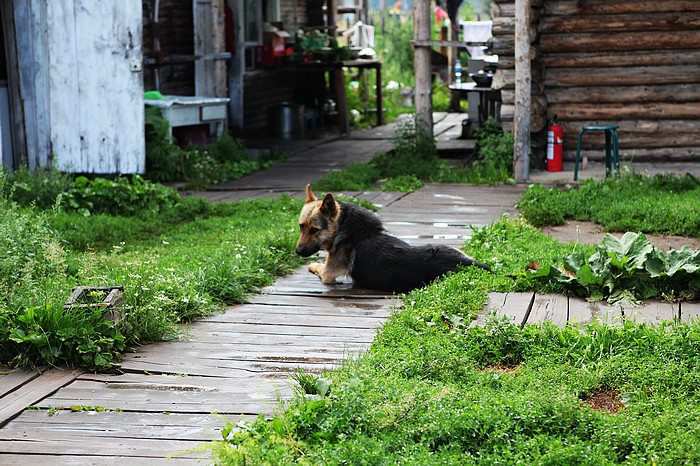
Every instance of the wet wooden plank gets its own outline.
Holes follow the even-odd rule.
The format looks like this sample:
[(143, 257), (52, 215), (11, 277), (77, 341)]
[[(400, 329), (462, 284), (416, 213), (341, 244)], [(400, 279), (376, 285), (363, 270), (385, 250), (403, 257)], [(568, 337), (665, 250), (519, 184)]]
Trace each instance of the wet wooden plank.
[(326, 306), (313, 306), (306, 307), (302, 302), (298, 307), (287, 305), (248, 304), (240, 310), (234, 310), (219, 318), (213, 317), (206, 320), (213, 321), (228, 320), (231, 318), (244, 318), (264, 314), (271, 316), (281, 315), (282, 316), (289, 316), (284, 318), (292, 318), (295, 316), (303, 316), (307, 318), (314, 317), (330, 317), (367, 318), (382, 319), (387, 317), (391, 313), (386, 307), (368, 309), (355, 306), (345, 306), (342, 302), (334, 303), (329, 302)]
[(191, 413), (206, 414), (214, 412), (229, 415), (248, 414), (252, 415), (260, 413), (271, 414), (277, 405), (277, 395), (253, 394), (246, 396), (234, 396), (230, 393), (220, 392), (210, 392), (204, 393), (185, 391), (121, 390), (89, 389), (79, 388), (73, 384), (68, 387), (60, 390), (55, 394), (37, 403), (40, 408), (47, 409), (58, 407), (82, 406), (86, 405), (97, 406), (110, 410), (132, 411), (158, 413)]
[(40, 375), (38, 371), (30, 368), (20, 368), (11, 370), (6, 374), (0, 376), (0, 404), (3, 404), (3, 397), (9, 393), (19, 388), (28, 382), (34, 379)]
[[(131, 466), (160, 464), (167, 465), (194, 465), (205, 464), (208, 457), (208, 453), (201, 453), (201, 458), (184, 458), (178, 457), (156, 458), (142, 458), (138, 456), (133, 457), (117, 456), (108, 456), (91, 454), (68, 456), (55, 454), (51, 455), (51, 465), (61, 466), (64, 465), (87, 464), (104, 465), (127, 464)], [(0, 464), (7, 466), (12, 466), (16, 465), (21, 466), (41, 464), (46, 459), (46, 455), (42, 454), (25, 455), (19, 454), (4, 454), (0, 452)]]
[(9, 393), (2, 398), (2, 404), (0, 407), (0, 427), (19, 414), (27, 407), (37, 402), (49, 394), (53, 393), (61, 387), (69, 383), (83, 372), (79, 370), (71, 370), (51, 369), (40, 376), (24, 384), (18, 389)]
[(248, 311), (242, 310), (238, 312), (234, 311), (208, 318), (207, 320), (193, 324), (193, 328), (221, 328), (220, 324), (238, 324), (284, 326), (322, 327), (345, 328), (375, 329), (385, 320), (382, 318), (353, 315), (347, 316), (341, 314), (333, 315), (309, 315), (301, 313), (278, 313), (272, 312), (262, 313), (254, 310)]
[[(303, 297), (278, 294), (261, 294), (250, 297), (245, 309), (263, 312), (298, 313), (300, 308), (311, 314), (326, 315), (350, 315), (383, 317), (389, 314), (393, 308), (402, 305), (400, 301), (387, 297), (375, 298), (371, 297), (343, 297), (335, 299), (330, 298), (326, 299), (315, 297)], [(239, 305), (228, 307), (235, 309)]]
[(700, 320), (700, 302), (689, 302), (685, 301), (680, 303), (680, 311), (681, 321), (686, 322), (694, 322)]
[(569, 301), (569, 322), (584, 325), (596, 321), (600, 321), (609, 324), (619, 324), (624, 319), (622, 309), (619, 305), (612, 305), (603, 301), (589, 302), (581, 298), (577, 298), (571, 297)]
[(236, 342), (241, 345), (260, 345), (284, 347), (297, 346), (307, 340), (309, 346), (314, 346), (327, 345), (330, 347), (342, 346), (346, 344), (370, 344), (373, 340), (373, 336), (372, 332), (358, 332), (353, 335), (348, 335), (330, 338), (328, 335), (308, 335), (278, 334), (272, 333), (262, 334), (258, 332), (241, 333), (217, 330), (209, 332), (197, 332), (194, 341), (204, 343), (209, 343), (214, 344)]
[(333, 326), (331, 321), (325, 325), (311, 326), (287, 324), (283, 325), (275, 324), (256, 323), (252, 324), (244, 324), (230, 323), (226, 324), (211, 322), (199, 322), (195, 325), (198, 331), (204, 331), (212, 334), (235, 333), (251, 333), (256, 334), (263, 338), (267, 335), (286, 335), (325, 336), (333, 338), (337, 337), (342, 338), (351, 338), (364, 333), (369, 333), (373, 334), (379, 323), (375, 325), (341, 326)]
[(182, 357), (174, 361), (170, 358), (163, 358), (146, 356), (138, 358), (134, 357), (125, 358), (122, 367), (124, 371), (135, 372), (144, 372), (156, 374), (185, 374), (189, 376), (220, 377), (227, 377), (231, 378), (257, 376), (263, 378), (275, 378), (284, 377), (298, 369), (316, 373), (335, 369), (341, 365), (339, 360), (318, 363), (314, 362), (278, 362), (230, 361)]
[(512, 323), (519, 326), (524, 323), (534, 296), (534, 292), (502, 293), (504, 292), (491, 292), (489, 296), (487, 304), (470, 326), (484, 326), (491, 315), (495, 315), (496, 319), (505, 316)]
[[(185, 414), (171, 413), (155, 413), (108, 411), (103, 412), (91, 411), (83, 411), (73, 412), (67, 408), (54, 415), (49, 415), (47, 410), (33, 410), (25, 411), (22, 416), (13, 421), (0, 431), (0, 439), (11, 439), (17, 435), (41, 435), (48, 437), (56, 434), (71, 435), (77, 437), (108, 437), (156, 439), (183, 439), (201, 441), (221, 438), (220, 430), (226, 425), (224, 419), (219, 415), (190, 413)], [(228, 417), (233, 422), (240, 420), (254, 420), (253, 416), (235, 416)]]
[(544, 295), (536, 293), (534, 302), (526, 324), (533, 324), (545, 322), (550, 322), (555, 325), (562, 326), (566, 325), (568, 318), (568, 297), (560, 294), (550, 294)]
[(435, 234), (431, 231), (427, 231), (433, 223), (445, 224), (455, 226), (462, 226), (467, 230), (473, 225), (479, 227), (491, 224), (495, 219), (499, 219), (504, 215), (509, 215), (512, 219), (518, 215), (516, 209), (498, 209), (477, 214), (475, 213), (469, 215), (457, 213), (437, 213), (428, 207), (423, 210), (399, 211), (393, 213), (387, 213), (382, 217), (389, 230), (393, 222), (408, 224), (409, 223), (426, 226), (425, 234)]
[(625, 321), (627, 320), (639, 323), (658, 324), (664, 321), (672, 321), (679, 318), (679, 307), (678, 303), (672, 303), (657, 301), (646, 301), (638, 306), (624, 310)]
[(222, 348), (221, 345), (202, 344), (195, 346), (184, 347), (180, 345), (176, 346), (162, 346), (142, 351), (137, 351), (134, 355), (146, 355), (145, 358), (149, 360), (171, 358), (176, 355), (191, 358), (236, 361), (265, 362), (273, 362), (278, 361), (304, 363), (306, 362), (321, 363), (337, 362), (352, 352), (362, 351), (363, 347), (358, 345), (338, 345), (333, 348), (317, 348), (305, 347), (301, 345), (279, 349), (267, 346), (247, 347), (243, 348), (237, 347)]
[(128, 439), (116, 437), (96, 437), (92, 439), (84, 437), (76, 437), (66, 434), (55, 434), (50, 439), (40, 435), (4, 440), (0, 440), (0, 449), (3, 453), (0, 459), (10, 454), (21, 454), (25, 461), (18, 464), (29, 464), (26, 459), (34, 455), (44, 455), (42, 460), (35, 464), (46, 463), (50, 457), (50, 464), (55, 464), (62, 458), (68, 463), (99, 464), (103, 463), (92, 463), (94, 458), (112, 457), (117, 459), (134, 458), (142, 464), (150, 464), (157, 459), (169, 462), (167, 457), (200, 459), (207, 457), (208, 453), (192, 452), (201, 442), (197, 441), (162, 439), (153, 440), (132, 438)]

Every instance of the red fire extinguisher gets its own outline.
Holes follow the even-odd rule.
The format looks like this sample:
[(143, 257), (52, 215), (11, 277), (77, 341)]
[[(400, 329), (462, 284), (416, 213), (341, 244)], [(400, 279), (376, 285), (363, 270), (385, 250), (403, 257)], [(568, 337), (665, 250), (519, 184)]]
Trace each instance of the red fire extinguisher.
[(547, 171), (554, 172), (562, 171), (563, 163), (563, 127), (557, 124), (557, 116), (555, 115), (552, 120), (551, 124), (548, 126), (547, 135), (547, 152), (546, 167)]

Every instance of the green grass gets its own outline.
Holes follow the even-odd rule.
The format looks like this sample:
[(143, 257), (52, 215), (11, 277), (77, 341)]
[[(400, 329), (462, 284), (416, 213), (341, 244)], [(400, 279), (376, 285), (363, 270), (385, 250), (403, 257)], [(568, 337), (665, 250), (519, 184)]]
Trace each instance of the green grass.
[[(239, 429), (226, 429), (222, 440), (208, 444), (217, 463), (232, 464), (510, 464), (694, 464), (700, 461), (697, 418), (700, 413), (700, 324), (667, 323), (659, 327), (628, 323), (615, 327), (596, 324), (581, 328), (575, 326), (529, 325), (522, 329), (503, 320), (491, 319), (484, 328), (467, 328), (470, 321), (483, 306), (488, 290), (512, 291), (540, 286), (528, 280), (523, 270), (527, 260), (546, 262), (575, 251), (592, 252), (594, 248), (574, 243), (561, 244), (522, 222), (504, 220), (478, 231), (465, 249), (480, 260), (495, 264), (495, 274), (468, 268), (406, 295), (403, 308), (395, 311), (382, 328), (368, 352), (344, 364), (340, 370), (318, 376), (295, 374), (299, 395), (272, 419), (262, 418)], [(609, 393), (624, 407), (615, 414), (595, 410), (584, 401), (598, 393)]]
[(333, 172), (313, 184), (316, 189), (327, 191), (358, 190), (368, 190), (377, 189), (409, 192), (419, 188), (426, 182), (476, 183), (483, 184), (496, 184), (512, 182), (512, 166), (513, 142), (511, 133), (504, 133), (495, 121), (489, 120), (476, 133), (479, 157), (470, 167), (457, 168), (439, 159), (435, 139), (415, 125), (415, 120), (406, 119), (398, 123), (393, 145), (393, 150), (387, 153), (375, 155), (371, 162), (354, 164), (338, 171)]
[(623, 175), (620, 179), (608, 178), (602, 181), (590, 180), (583, 181), (578, 189), (562, 190), (535, 185), (529, 188), (522, 198), (518, 205), (522, 214), (531, 224), (538, 226), (563, 224), (567, 220), (589, 220), (601, 224), (606, 231), (639, 231), (650, 234), (676, 235), (700, 238), (700, 210), (697, 203), (700, 198), (700, 180), (689, 173), (681, 177), (669, 175), (660, 175), (650, 176), (632, 173)]
[[(241, 302), (251, 293), (273, 282), (276, 277), (300, 265), (303, 261), (293, 252), (297, 236), (297, 218), (302, 202), (286, 197), (275, 200), (246, 201), (230, 204), (212, 204), (204, 200), (185, 199), (162, 205), (158, 196), (141, 214), (116, 216), (103, 213), (86, 216), (81, 206), (71, 211), (53, 210), (40, 211), (33, 207), (24, 207), (4, 195), (0, 197), (0, 363), (14, 365), (61, 365), (82, 366), (94, 370), (106, 370), (118, 363), (120, 353), (130, 346), (179, 337), (181, 333), (179, 324), (218, 311), (227, 303)], [(64, 309), (63, 305), (76, 285), (89, 286), (123, 285), (125, 322), (115, 323), (105, 320), (100, 312), (85, 312), (78, 308)], [(77, 190), (86, 199), (96, 199), (86, 195), (89, 189)], [(0, 176), (0, 188), (6, 188), (4, 176)]]

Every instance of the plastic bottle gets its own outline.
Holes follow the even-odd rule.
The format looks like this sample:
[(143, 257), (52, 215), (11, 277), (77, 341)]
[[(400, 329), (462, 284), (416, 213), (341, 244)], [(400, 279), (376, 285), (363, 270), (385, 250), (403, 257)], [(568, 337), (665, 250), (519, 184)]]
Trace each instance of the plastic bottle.
[(461, 60), (457, 59), (454, 67), (455, 79), (455, 83), (457, 84), (461, 84), (462, 68), (462, 66), (460, 61)]

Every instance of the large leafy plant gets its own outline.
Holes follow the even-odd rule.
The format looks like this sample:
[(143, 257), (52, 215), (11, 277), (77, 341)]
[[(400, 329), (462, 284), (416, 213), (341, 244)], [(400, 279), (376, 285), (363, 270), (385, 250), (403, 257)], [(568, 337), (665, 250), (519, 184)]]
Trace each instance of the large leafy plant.
[(687, 247), (677, 250), (666, 251), (652, 245), (644, 234), (628, 232), (619, 239), (609, 233), (604, 237), (596, 251), (588, 259), (582, 252), (575, 252), (565, 257), (561, 268), (554, 265), (547, 265), (531, 272), (531, 278), (557, 283), (572, 294), (585, 297), (592, 301), (605, 299), (609, 302), (632, 301), (664, 296), (675, 299), (694, 299), (700, 289), (700, 250), (693, 250)]

